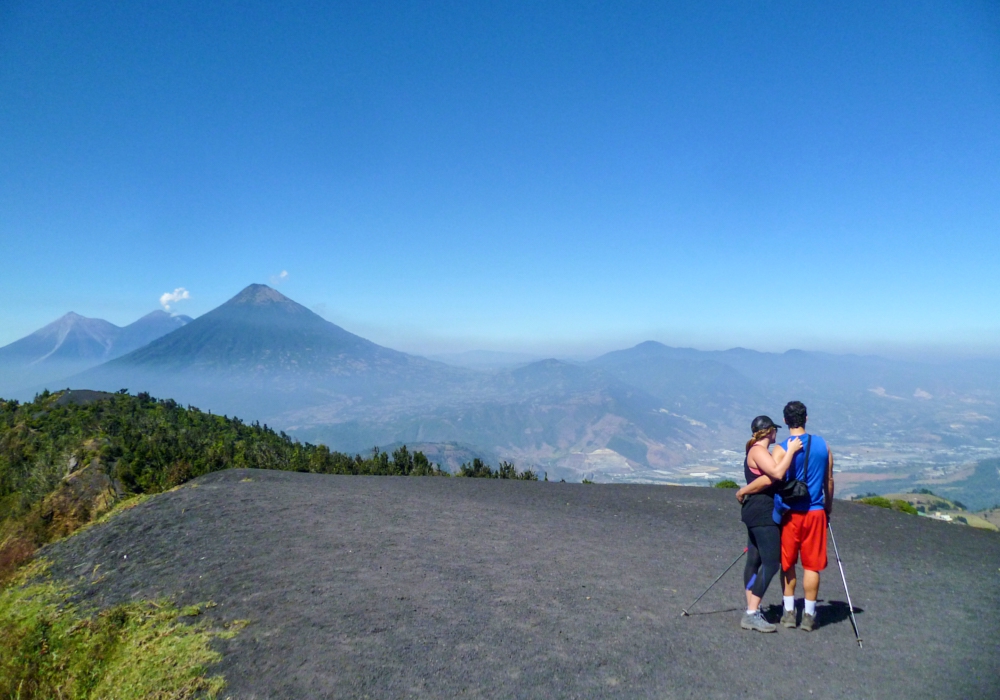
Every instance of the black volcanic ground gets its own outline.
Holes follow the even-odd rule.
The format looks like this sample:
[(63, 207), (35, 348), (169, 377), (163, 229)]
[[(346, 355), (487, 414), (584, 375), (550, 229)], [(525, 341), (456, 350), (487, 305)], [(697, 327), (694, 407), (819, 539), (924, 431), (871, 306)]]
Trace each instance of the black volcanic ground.
[[(789, 629), (768, 636), (738, 629), (742, 595), (737, 568), (698, 605), (703, 614), (681, 618), (680, 611), (742, 550), (745, 536), (731, 490), (634, 485), (589, 485), (464, 479), (328, 476), (275, 472), (230, 471), (209, 475), (45, 550), (56, 576), (77, 581), (83, 599), (104, 605), (132, 597), (172, 596), (181, 603), (216, 601), (210, 614), (223, 619), (251, 618), (252, 624), (233, 640), (221, 643), (228, 695), (235, 698), (456, 697), (653, 698), (694, 697), (858, 698), (877, 697), (997, 698), (1000, 689), (1000, 536), (839, 501), (833, 519), (866, 648), (858, 650), (846, 612), (845, 595), (833, 557), (821, 590), (820, 629), (812, 634)], [(106, 577), (93, 584), (86, 577), (99, 564)], [(780, 603), (780, 591), (773, 585), (766, 602)]]

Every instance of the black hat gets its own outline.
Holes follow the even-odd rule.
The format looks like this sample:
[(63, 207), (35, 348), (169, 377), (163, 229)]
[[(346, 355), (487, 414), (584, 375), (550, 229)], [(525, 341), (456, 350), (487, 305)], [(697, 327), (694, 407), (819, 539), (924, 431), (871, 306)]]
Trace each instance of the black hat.
[(771, 418), (765, 415), (760, 415), (753, 419), (751, 426), (751, 430), (754, 434), (760, 431), (769, 430), (773, 428), (780, 428), (771, 419)]

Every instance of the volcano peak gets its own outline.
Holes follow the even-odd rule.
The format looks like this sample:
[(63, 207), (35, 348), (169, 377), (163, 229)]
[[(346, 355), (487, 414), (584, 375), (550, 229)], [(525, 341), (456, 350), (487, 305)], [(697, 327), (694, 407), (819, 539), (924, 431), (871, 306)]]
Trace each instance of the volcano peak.
[(244, 289), (226, 303), (228, 304), (243, 304), (258, 305), (276, 303), (295, 303), (276, 290), (264, 284), (251, 284)]

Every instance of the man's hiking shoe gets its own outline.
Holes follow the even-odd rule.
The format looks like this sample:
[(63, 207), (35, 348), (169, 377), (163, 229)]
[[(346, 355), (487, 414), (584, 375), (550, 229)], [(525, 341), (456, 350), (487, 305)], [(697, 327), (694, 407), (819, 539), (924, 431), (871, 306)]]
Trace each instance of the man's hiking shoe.
[(800, 629), (807, 631), (812, 631), (816, 628), (815, 620), (815, 616), (803, 613), (802, 620), (800, 625)]
[(743, 617), (740, 624), (741, 628), (745, 630), (755, 630), (764, 633), (776, 632), (776, 626), (766, 621), (759, 610), (754, 613), (744, 613)]
[(795, 628), (797, 623), (796, 622), (796, 612), (794, 609), (790, 611), (785, 610), (780, 620), (781, 627), (789, 628)]

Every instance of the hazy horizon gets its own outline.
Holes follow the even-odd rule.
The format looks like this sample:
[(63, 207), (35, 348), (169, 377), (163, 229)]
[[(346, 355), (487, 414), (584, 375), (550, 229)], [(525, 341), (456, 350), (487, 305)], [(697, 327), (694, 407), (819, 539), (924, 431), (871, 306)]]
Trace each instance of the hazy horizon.
[[(649, 340), (673, 347), (709, 351), (720, 351), (738, 348), (770, 353), (781, 353), (792, 350), (848, 355), (872, 355), (898, 360), (934, 363), (968, 359), (1000, 359), (1000, 348), (970, 348), (958, 349), (944, 345), (911, 345), (884, 343), (861, 343), (855, 344), (814, 342), (791, 346), (778, 343), (752, 345), (748, 342), (728, 342), (719, 338), (722, 334), (680, 337), (677, 333), (638, 333), (613, 337), (594, 334), (589, 337), (552, 339), (547, 342), (520, 339), (451, 337), (431, 334), (420, 328), (385, 327), (348, 317), (344, 320), (331, 314), (326, 304), (313, 305), (310, 309), (325, 319), (380, 345), (412, 354), (439, 359), (443, 356), (455, 356), (474, 353), (494, 353), (524, 356), (525, 360), (553, 358), (575, 361), (588, 361), (608, 352), (628, 348)], [(21, 335), (0, 332), (0, 348), (43, 328), (69, 312), (88, 318), (99, 318), (123, 328), (146, 314), (142, 313), (134, 318), (110, 318), (94, 313), (82, 313), (77, 309), (68, 309), (57, 316), (42, 322)], [(172, 315), (196, 318), (201, 314), (174, 310)], [(287, 296), (291, 290), (282, 286), (280, 291)], [(272, 280), (272, 288), (280, 287)]]

